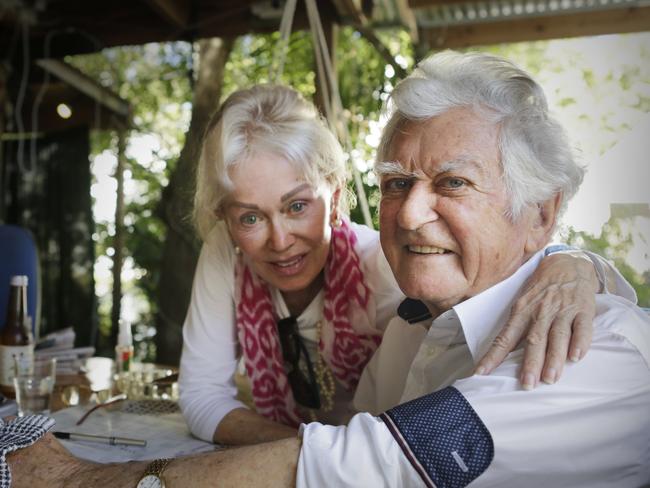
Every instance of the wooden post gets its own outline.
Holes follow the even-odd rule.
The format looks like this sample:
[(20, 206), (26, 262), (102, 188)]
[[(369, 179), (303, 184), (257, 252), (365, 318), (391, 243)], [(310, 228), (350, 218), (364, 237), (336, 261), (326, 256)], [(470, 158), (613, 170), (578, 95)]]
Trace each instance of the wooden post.
[(4, 157), (4, 144), (2, 141), (2, 137), (4, 134), (6, 129), (5, 112), (7, 96), (7, 75), (5, 67), (0, 64), (0, 196), (0, 221), (4, 221), (6, 217), (5, 214), (5, 191), (6, 191), (4, 179), (6, 172)]
[(169, 184), (164, 190), (161, 204), (162, 216), (167, 227), (167, 235), (163, 250), (157, 315), (156, 320), (156, 358), (158, 362), (171, 365), (178, 364), (182, 345), (182, 326), (190, 299), (192, 282), (200, 245), (190, 221), (194, 188), (195, 171), (200, 154), (202, 137), (210, 117), (218, 109), (223, 81), (223, 71), (233, 44), (232, 40), (213, 39), (199, 40), (199, 60), (198, 75), (194, 90), (192, 115), (185, 143)]
[[(7, 75), (5, 67), (0, 64), (0, 137), (4, 134), (5, 128), (5, 106), (7, 98)], [(1, 158), (0, 161), (1, 164)]]
[(124, 243), (124, 172), (126, 160), (125, 152), (126, 146), (126, 130), (120, 129), (117, 134), (118, 138), (117, 145), (117, 164), (115, 172), (115, 178), (117, 182), (115, 218), (115, 232), (113, 240), (113, 245), (114, 253), (112, 258), (113, 264), (112, 272), (113, 280), (112, 298), (111, 321), (111, 346), (115, 346), (119, 329), (119, 322), (121, 314), (121, 306), (122, 290), (121, 273), (123, 265)]

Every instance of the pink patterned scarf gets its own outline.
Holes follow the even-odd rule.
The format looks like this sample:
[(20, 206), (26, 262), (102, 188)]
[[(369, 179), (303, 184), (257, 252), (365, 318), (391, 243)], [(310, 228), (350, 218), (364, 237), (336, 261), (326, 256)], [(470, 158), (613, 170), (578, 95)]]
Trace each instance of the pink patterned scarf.
[[(338, 381), (350, 391), (356, 387), (363, 369), (381, 340), (381, 332), (375, 328), (375, 304), (370, 290), (365, 283), (359, 260), (354, 248), (358, 238), (345, 220), (340, 227), (333, 227), (329, 253), (325, 268), (324, 306), (319, 347), (320, 353)], [(252, 271), (240, 256), (236, 268), (236, 319), (239, 342), (243, 351), (247, 373), (252, 385), (252, 395), (258, 413), (272, 420), (288, 425), (297, 426), (301, 420), (285, 371), (271, 296), (267, 285)]]

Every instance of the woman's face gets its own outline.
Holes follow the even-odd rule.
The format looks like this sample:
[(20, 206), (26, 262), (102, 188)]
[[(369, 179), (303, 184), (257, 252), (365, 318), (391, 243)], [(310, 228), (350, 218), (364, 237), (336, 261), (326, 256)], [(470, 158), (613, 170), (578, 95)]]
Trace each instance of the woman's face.
[(304, 290), (318, 278), (325, 265), (329, 250), (331, 231), (330, 223), (332, 203), (338, 196), (338, 191), (334, 194), (325, 184), (316, 188), (308, 183), (303, 174), (285, 160), (273, 155), (260, 155), (232, 168), (229, 173), (234, 185), (234, 190), (224, 202), (224, 214), (233, 240), (247, 258), (258, 276), (283, 292), (295, 292)]

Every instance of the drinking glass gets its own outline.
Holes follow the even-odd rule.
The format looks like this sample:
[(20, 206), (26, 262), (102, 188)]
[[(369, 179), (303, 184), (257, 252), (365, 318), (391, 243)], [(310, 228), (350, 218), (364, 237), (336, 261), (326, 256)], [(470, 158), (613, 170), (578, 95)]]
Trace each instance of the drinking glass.
[(126, 393), (129, 400), (170, 400), (174, 401), (178, 400), (178, 385), (176, 381), (172, 382), (157, 382), (155, 381), (169, 376), (174, 372), (170, 369), (157, 367), (156, 365), (148, 363), (133, 363), (130, 371), (117, 373), (114, 378), (117, 390), (122, 393)]
[(36, 360), (31, 370), (19, 372), (14, 378), (14, 384), (19, 417), (32, 414), (50, 414), (52, 394), (56, 377), (56, 359), (48, 359), (46, 360)]

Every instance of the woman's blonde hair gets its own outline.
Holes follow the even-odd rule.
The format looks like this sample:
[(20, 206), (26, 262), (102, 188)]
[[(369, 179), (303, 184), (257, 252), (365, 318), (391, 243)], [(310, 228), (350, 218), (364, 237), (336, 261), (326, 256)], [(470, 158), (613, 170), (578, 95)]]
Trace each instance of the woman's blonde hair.
[[(210, 121), (204, 136), (197, 174), (193, 216), (195, 225), (200, 237), (204, 240), (219, 218), (223, 201), (234, 188), (228, 172), (231, 167), (251, 160), (256, 156), (270, 154), (288, 161), (303, 173), (307, 181), (315, 186), (325, 182), (334, 190), (338, 188), (345, 192), (347, 176), (344, 153), (337, 139), (330, 131), (314, 105), (307, 101), (297, 92), (291, 88), (277, 85), (258, 85), (251, 88), (239, 90), (230, 95)], [(340, 198), (340, 205), (345, 206), (345, 198)]]

